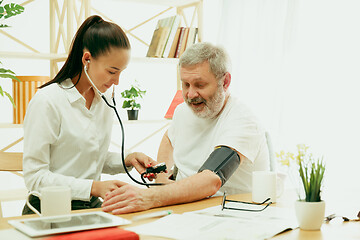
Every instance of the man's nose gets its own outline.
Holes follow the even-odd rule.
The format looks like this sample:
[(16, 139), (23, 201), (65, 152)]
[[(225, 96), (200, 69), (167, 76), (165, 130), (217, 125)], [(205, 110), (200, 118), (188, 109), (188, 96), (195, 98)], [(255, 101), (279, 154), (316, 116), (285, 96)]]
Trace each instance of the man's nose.
[(188, 98), (191, 99), (195, 98), (199, 96), (198, 92), (193, 87), (189, 87), (187, 95)]

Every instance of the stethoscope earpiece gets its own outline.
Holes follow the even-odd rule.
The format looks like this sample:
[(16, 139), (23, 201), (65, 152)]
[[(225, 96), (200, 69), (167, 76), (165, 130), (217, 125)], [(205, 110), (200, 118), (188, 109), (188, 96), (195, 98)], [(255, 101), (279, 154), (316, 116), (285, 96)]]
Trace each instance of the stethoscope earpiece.
[(88, 66), (90, 62), (90, 60), (86, 60), (87, 64), (85, 64), (84, 69), (85, 67), (86, 71), (88, 70)]

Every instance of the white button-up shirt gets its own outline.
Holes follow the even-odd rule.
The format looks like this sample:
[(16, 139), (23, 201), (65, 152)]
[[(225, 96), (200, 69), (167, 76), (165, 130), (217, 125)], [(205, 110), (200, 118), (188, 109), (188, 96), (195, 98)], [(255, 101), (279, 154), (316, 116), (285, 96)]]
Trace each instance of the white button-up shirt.
[(30, 191), (39, 191), (42, 187), (64, 185), (69, 186), (72, 190), (72, 199), (89, 201), (93, 180), (99, 181), (102, 173), (114, 174), (124, 171), (119, 153), (108, 152), (113, 121), (113, 110), (106, 105), (99, 96), (95, 97), (89, 110), (85, 105), (85, 100), (75, 87), (69, 88), (74, 85), (69, 78), (60, 84), (53, 84), (38, 90), (28, 106), (24, 122), (24, 151), (23, 168), (25, 183)]

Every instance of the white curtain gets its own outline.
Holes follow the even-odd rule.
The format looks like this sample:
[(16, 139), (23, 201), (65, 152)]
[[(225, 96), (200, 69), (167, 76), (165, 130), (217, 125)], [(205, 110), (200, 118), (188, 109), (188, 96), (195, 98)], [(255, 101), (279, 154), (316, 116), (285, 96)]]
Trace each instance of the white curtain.
[(274, 1), (254, 0), (223, 0), (217, 42), (217, 43), (225, 47), (229, 53), (232, 61), (232, 77), (231, 90), (232, 94), (237, 96), (253, 109), (269, 132), (278, 140), (283, 130), (282, 118), (284, 105), (283, 102), (284, 95), (285, 75), (284, 67), (291, 51), (293, 47), (294, 37), (297, 24), (297, 12), (298, 8), (297, 0), (278, 0)]
[(306, 143), (316, 156), (323, 155), (327, 165), (326, 180), (327, 188), (339, 187), (360, 190), (358, 177), (360, 169), (360, 126), (360, 72), (360, 2), (355, 0), (222, 0), (221, 5), (221, 14), (216, 42), (225, 47), (231, 56), (233, 65), (232, 74), (231, 93), (239, 97), (252, 108), (272, 135), (275, 143), (275, 151), (282, 149), (295, 151), (297, 143)]

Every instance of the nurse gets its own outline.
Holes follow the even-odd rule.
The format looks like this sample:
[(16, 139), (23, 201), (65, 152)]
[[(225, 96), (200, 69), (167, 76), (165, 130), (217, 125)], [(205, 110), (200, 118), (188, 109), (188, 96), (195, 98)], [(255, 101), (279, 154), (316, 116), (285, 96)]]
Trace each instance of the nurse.
[[(156, 162), (146, 155), (138, 152), (128, 154), (125, 158), (125, 166), (123, 166), (119, 153), (108, 152), (113, 122), (113, 111), (104, 102), (94, 88), (107, 95), (107, 90), (114, 85), (118, 85), (121, 72), (127, 67), (130, 57), (130, 43), (124, 31), (116, 24), (105, 21), (100, 16), (91, 16), (85, 20), (78, 30), (73, 40), (67, 60), (55, 78), (42, 86), (32, 99), (28, 107), (24, 122), (24, 151), (23, 168), (25, 183), (29, 191), (39, 191), (42, 187), (51, 186), (70, 186), (72, 196), (72, 210), (101, 207), (102, 202), (98, 197), (105, 198), (106, 194), (121, 186), (118, 180), (100, 181), (101, 173), (116, 174), (124, 171), (124, 167), (130, 169), (134, 166), (139, 173), (145, 172), (146, 167), (156, 165)], [(39, 210), (40, 206), (40, 199), (32, 194), (29, 198), (30, 203)], [(25, 205), (22, 214), (32, 214), (33, 212)], [(91, 83), (84, 72), (85, 67), (93, 83)]]

